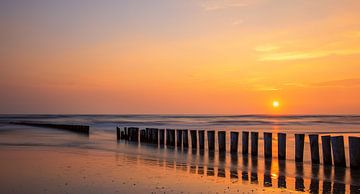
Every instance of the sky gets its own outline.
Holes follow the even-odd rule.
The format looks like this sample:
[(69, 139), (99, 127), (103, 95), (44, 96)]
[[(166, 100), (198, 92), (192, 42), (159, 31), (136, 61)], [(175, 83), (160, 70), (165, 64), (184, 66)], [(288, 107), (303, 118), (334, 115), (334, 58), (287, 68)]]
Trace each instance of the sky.
[[(0, 0), (0, 113), (109, 114), (360, 114), (360, 1), (354, 0), (291, 0), (101, 0)], [(273, 101), (279, 101), (279, 107), (272, 107)]]

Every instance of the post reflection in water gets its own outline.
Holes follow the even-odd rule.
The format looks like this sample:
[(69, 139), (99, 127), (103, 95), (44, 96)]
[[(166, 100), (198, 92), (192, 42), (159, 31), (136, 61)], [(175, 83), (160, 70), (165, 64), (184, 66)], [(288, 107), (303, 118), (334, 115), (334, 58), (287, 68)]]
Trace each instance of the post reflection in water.
[[(204, 152), (203, 150), (188, 149), (190, 150), (159, 149), (163, 151), (157, 152), (159, 158), (146, 159), (142, 157), (134, 157), (137, 163), (153, 164), (153, 166), (167, 167), (165, 169), (174, 170), (195, 175), (200, 175), (201, 177), (216, 178), (227, 180), (231, 183), (236, 184), (241, 180), (241, 184), (253, 184), (262, 187), (270, 187), (293, 190), (302, 192), (317, 193), (360, 193), (360, 171), (347, 168), (318, 165), (313, 165), (305, 163), (297, 163), (291, 160), (266, 159), (259, 157), (253, 157), (245, 155), (241, 155), (228, 153), (221, 153), (213, 151)], [(241, 179), (239, 176), (238, 170), (241, 170)], [(156, 149), (153, 146), (146, 149)], [(230, 172), (229, 175), (225, 172)]]

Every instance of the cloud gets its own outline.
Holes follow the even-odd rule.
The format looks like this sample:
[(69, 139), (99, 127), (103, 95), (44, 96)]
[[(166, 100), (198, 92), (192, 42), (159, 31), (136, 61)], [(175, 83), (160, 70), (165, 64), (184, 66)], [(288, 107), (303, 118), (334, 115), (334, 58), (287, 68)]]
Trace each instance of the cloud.
[(352, 79), (348, 79), (334, 80), (322, 82), (315, 83), (311, 84), (314, 86), (321, 87), (356, 87), (360, 86), (360, 78), (354, 78)]
[(207, 0), (202, 3), (202, 7), (207, 11), (213, 11), (222, 10), (227, 8), (240, 7), (249, 6), (247, 5), (249, 4), (242, 0)]
[(262, 61), (279, 61), (298, 60), (302, 60), (320, 58), (329, 56), (333, 55), (344, 56), (358, 54), (360, 54), (360, 49), (345, 49), (341, 50), (323, 50), (313, 51), (305, 52), (307, 51), (297, 52), (276, 52), (268, 53), (260, 55), (259, 59), (257, 60)]
[(254, 50), (260, 52), (268, 52), (277, 50), (281, 47), (273, 45), (259, 45), (261, 46), (257, 46)]

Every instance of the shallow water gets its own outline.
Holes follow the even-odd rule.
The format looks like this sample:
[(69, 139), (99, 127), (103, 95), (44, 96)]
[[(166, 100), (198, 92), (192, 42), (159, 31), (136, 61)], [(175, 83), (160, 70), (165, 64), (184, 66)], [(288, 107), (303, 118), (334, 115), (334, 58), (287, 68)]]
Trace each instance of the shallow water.
[[(360, 184), (360, 172), (346, 168), (336, 168), (320, 166), (311, 166), (310, 161), (308, 138), (306, 138), (304, 164), (300, 165), (294, 162), (294, 133), (316, 133), (336, 135), (340, 132), (344, 135), (359, 135), (359, 116), (288, 116), (284, 117), (262, 116), (208, 116), (118, 115), (16, 115), (0, 117), (0, 147), (1, 156), (8, 158), (11, 162), (2, 160), (1, 167), (8, 169), (10, 174), (17, 174), (15, 166), (27, 167), (27, 179), (36, 178), (37, 171), (31, 171), (32, 166), (27, 161), (32, 159), (36, 160), (36, 155), (41, 155), (41, 163), (54, 163), (50, 157), (65, 157), (70, 159), (69, 163), (62, 163), (57, 160), (58, 168), (66, 168), (67, 164), (74, 163), (75, 168), (81, 168), (81, 162), (86, 163), (92, 174), (101, 174), (104, 180), (99, 180), (95, 177), (87, 179), (86, 185), (95, 191), (124, 192), (145, 192), (149, 191), (160, 192), (198, 192), (202, 191), (235, 192), (239, 191), (258, 192), (318, 192), (358, 192)], [(242, 157), (241, 153), (234, 157), (230, 154), (221, 155), (217, 152), (209, 153), (205, 148), (204, 152), (174, 148), (160, 147), (147, 144), (135, 144), (122, 141), (117, 143), (115, 138), (115, 126), (130, 126), (143, 127), (176, 128), (212, 129), (232, 131), (253, 130), (260, 131), (264, 130), (274, 132), (273, 139), (273, 160), (263, 160), (262, 132), (259, 133), (259, 156), (256, 160), (249, 157)], [(84, 136), (61, 130), (12, 125), (5, 122), (22, 120), (41, 121), (55, 123), (89, 124), (91, 132), (90, 136)], [(126, 184), (122, 186), (109, 184), (105, 184), (106, 189), (97, 184), (111, 180), (104, 173), (113, 167), (115, 171), (121, 170), (131, 174), (130, 170), (126, 166), (136, 169), (137, 174), (130, 177), (120, 172), (115, 176), (119, 179), (127, 177), (128, 183), (137, 184), (134, 188)], [(42, 164), (47, 167), (36, 167), (42, 171), (41, 180), (54, 179), (45, 171), (62, 174), (63, 178), (61, 183), (81, 180), (81, 170), (72, 170), (79, 173), (66, 177), (61, 170)], [(277, 153), (277, 139), (275, 132), (284, 131), (288, 134), (287, 142), (287, 162), (280, 162), (276, 159)], [(56, 185), (61, 184), (53, 180), (47, 189), (56, 193), (62, 193), (69, 190), (56, 190)], [(276, 125), (260, 124), (257, 120), (278, 120), (282, 124)], [(81, 184), (69, 192), (91, 192)], [(23, 181), (24, 188), (40, 192), (35, 185)], [(3, 174), (0, 179), (7, 179), (9, 190), (22, 191), (10, 186), (15, 184)], [(180, 186), (191, 181), (198, 184), (184, 188)], [(302, 126), (290, 127), (294, 122), (305, 122)], [(253, 123), (257, 121), (257, 125), (249, 125), (248, 119)], [(151, 170), (154, 175), (147, 174), (147, 170)], [(346, 140), (345, 145), (347, 154), (348, 145)], [(246, 124), (240, 124), (246, 119)], [(229, 132), (226, 137), (229, 141)], [(93, 186), (88, 181), (92, 182)]]

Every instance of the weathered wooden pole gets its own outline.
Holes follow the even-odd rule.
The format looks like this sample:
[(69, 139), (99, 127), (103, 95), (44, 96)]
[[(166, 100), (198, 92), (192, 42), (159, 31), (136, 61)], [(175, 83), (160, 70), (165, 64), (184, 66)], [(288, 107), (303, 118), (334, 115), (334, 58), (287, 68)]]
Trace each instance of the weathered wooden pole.
[(127, 127), (124, 127), (124, 138), (125, 140), (129, 140), (129, 136)]
[(218, 131), (218, 140), (219, 152), (225, 152), (226, 150), (226, 132), (224, 131)]
[(188, 134), (188, 130), (186, 129), (184, 130), (183, 131), (183, 148), (188, 148), (189, 147)]
[(323, 164), (326, 165), (332, 165), (332, 161), (331, 148), (331, 140), (330, 142), (331, 137), (327, 135), (328, 136), (322, 136), (321, 138), (322, 142), (323, 158)]
[(251, 154), (252, 156), (256, 156), (257, 158), (258, 154), (258, 132), (251, 132)]
[(154, 128), (153, 131), (153, 144), (156, 144), (157, 145), (159, 140), (158, 136), (159, 138), (159, 130), (156, 128)]
[(230, 145), (231, 149), (230, 147), (230, 152), (233, 154), (237, 154), (238, 152), (238, 139), (239, 133), (237, 132), (230, 132), (230, 138), (231, 140)]
[(215, 131), (207, 131), (208, 145), (208, 151), (214, 151), (215, 149)]
[(145, 142), (149, 143), (151, 138), (150, 128), (146, 128)]
[(346, 167), (345, 153), (344, 148), (344, 140), (343, 136), (334, 136), (336, 137), (331, 137), (331, 142), (333, 153), (334, 163), (335, 167)]
[(160, 143), (158, 144), (163, 145), (164, 145), (165, 137), (165, 130), (163, 129), (159, 129), (159, 135)]
[(140, 131), (140, 142), (145, 142), (146, 136), (146, 131), (147, 130), (143, 129), (141, 130)]
[(298, 162), (303, 162), (304, 148), (304, 141), (305, 135), (303, 134), (295, 134), (295, 161)]
[(348, 138), (349, 142), (349, 150), (350, 162), (350, 166), (352, 169), (356, 169), (360, 168), (360, 137), (350, 137)]
[(286, 134), (284, 133), (278, 133), (278, 159), (281, 160), (285, 160), (286, 158)]
[(197, 149), (197, 135), (196, 130), (190, 130), (191, 140), (192, 144), (190, 145), (192, 145), (192, 149)]
[(119, 141), (121, 139), (120, 128), (118, 127), (116, 127), (117, 135), (117, 140)]
[(272, 133), (266, 132), (264, 132), (264, 157), (267, 158), (272, 158)]
[(199, 148), (200, 150), (204, 150), (205, 148), (205, 136), (204, 138), (205, 134), (205, 131), (204, 130), (200, 130), (198, 131), (199, 139)]
[(242, 134), (242, 154), (244, 155), (248, 155), (249, 145), (249, 132), (245, 131), (243, 131)]
[(177, 129), (176, 134), (177, 132), (177, 147), (180, 148), (182, 147), (182, 130)]
[(166, 142), (167, 146), (169, 146), (174, 147), (175, 145), (175, 133), (174, 129), (166, 129), (166, 140), (167, 144)]
[(317, 134), (313, 134), (309, 135), (309, 136), (311, 152), (311, 158), (312, 164), (318, 164), (320, 163), (319, 148), (319, 144), (318, 139), (319, 139)]

